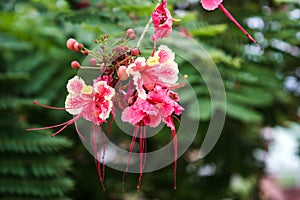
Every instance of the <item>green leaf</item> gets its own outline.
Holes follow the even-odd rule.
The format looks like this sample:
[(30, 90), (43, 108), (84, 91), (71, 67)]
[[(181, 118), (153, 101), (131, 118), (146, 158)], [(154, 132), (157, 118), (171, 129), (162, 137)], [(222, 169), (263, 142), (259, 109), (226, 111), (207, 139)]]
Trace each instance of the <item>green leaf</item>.
[(189, 29), (189, 31), (192, 35), (196, 36), (207, 37), (216, 37), (218, 35), (223, 33), (227, 30), (228, 26), (225, 24), (218, 24), (216, 25), (209, 25), (197, 28), (198, 29)]
[(227, 102), (227, 109), (226, 107), (227, 116), (237, 120), (240, 121), (247, 123), (254, 123), (261, 122), (263, 118), (262, 115), (250, 108), (242, 105), (236, 104), (230, 103), (232, 102)]

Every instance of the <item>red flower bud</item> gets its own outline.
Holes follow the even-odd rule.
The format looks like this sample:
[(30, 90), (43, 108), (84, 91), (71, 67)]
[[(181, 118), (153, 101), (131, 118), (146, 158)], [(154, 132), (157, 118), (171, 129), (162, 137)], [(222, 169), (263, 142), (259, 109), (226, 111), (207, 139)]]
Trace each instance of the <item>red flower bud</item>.
[(75, 39), (71, 38), (69, 38), (66, 43), (67, 48), (73, 51), (75, 51), (74, 46), (74, 45), (77, 41)]
[(80, 66), (79, 62), (75, 61), (72, 61), (71, 63), (71, 67), (74, 69), (79, 69), (80, 67)]

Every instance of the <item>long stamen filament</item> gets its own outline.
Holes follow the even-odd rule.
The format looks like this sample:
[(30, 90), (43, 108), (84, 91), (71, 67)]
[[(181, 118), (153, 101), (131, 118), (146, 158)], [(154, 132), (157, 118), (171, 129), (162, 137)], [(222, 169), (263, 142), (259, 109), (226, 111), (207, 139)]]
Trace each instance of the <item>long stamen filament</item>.
[(229, 12), (223, 5), (224, 4), (220, 4), (219, 7), (220, 10), (235, 24), (247, 37), (247, 38), (257, 45), (260, 49), (260, 50), (264, 50), (263, 49), (253, 37), (241, 26)]
[(130, 144), (130, 153), (127, 161), (126, 168), (123, 174), (122, 185), (122, 190), (124, 193), (125, 189), (124, 191), (125, 178), (128, 171), (132, 155), (135, 142), (139, 128), (139, 126), (136, 126), (132, 136), (132, 140)]
[(43, 130), (50, 129), (63, 126), (69, 123), (69, 121), (72, 121), (70, 120), (68, 121), (60, 124), (49, 126), (37, 128), (29, 128), (25, 129), (28, 131), (37, 130)]
[(47, 105), (40, 103), (36, 100), (34, 100), (34, 104), (37, 105), (38, 105), (45, 108), (56, 110), (69, 110), (82, 108), (88, 104), (89, 103), (86, 103), (77, 107), (71, 107), (73, 108), (69, 107), (71, 108), (66, 107), (62, 108), (64, 107), (55, 107)]
[[(41, 130), (45, 130), (59, 127), (63, 126), (63, 129), (62, 130), (76, 121), (82, 116), (80, 115), (78, 115), (72, 119), (67, 121), (63, 123), (58, 124), (50, 126), (43, 127), (37, 128), (29, 128), (25, 129), (28, 131), (32, 131), (32, 130), (36, 131)], [(53, 134), (52, 135), (52, 136), (57, 134), (57, 133), (61, 132), (61, 128), (60, 130), (56, 132)]]
[(34, 104), (38, 105), (42, 107), (56, 110), (65, 110), (68, 108), (56, 107), (50, 106), (43, 104), (40, 103), (36, 100), (34, 100)]

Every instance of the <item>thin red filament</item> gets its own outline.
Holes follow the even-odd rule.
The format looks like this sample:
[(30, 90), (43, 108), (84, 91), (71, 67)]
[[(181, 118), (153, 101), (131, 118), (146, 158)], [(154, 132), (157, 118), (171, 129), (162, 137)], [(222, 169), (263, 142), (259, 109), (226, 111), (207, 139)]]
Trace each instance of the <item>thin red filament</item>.
[(138, 182), (138, 186), (137, 187), (138, 191), (140, 191), (142, 178), (143, 173), (143, 169), (145, 165), (145, 160), (146, 162), (145, 156), (146, 148), (145, 150), (146, 136), (146, 126), (142, 126), (140, 130), (139, 143), (139, 165), (140, 173)]
[(25, 129), (28, 131), (32, 131), (45, 130), (54, 128), (58, 127), (62, 127), (59, 130), (52, 134), (50, 135), (53, 136), (54, 136), (58, 134), (63, 131), (66, 127), (76, 122), (76, 121), (82, 116), (78, 115), (77, 116), (70, 120), (66, 122), (60, 124), (49, 126), (37, 128), (29, 128)]
[[(62, 127), (59, 130), (52, 134), (50, 135), (53, 136), (54, 136), (58, 134), (64, 130), (65, 128), (74, 123), (80, 118), (83, 116), (80, 114), (77, 115), (77, 116), (70, 120), (66, 122), (60, 124), (49, 126), (38, 128), (29, 128), (25, 129), (28, 131), (32, 131), (45, 130), (60, 127)], [(34, 100), (34, 104), (35, 104), (42, 107), (55, 110), (59, 110), (74, 109), (78, 109), (76, 108), (63, 108), (50, 106), (43, 104), (39, 103), (38, 100)], [(83, 139), (84, 139), (82, 135), (80, 133), (76, 124), (75, 124), (76, 130), (79, 136)], [(78, 108), (84, 107), (87, 104), (85, 104), (79, 107)]]
[[(177, 189), (177, 183), (176, 176), (177, 170), (177, 166), (178, 150), (178, 143), (176, 130), (175, 128), (170, 131), (172, 131), (172, 135), (174, 146), (174, 189)], [(170, 118), (171, 123), (172, 121), (172, 123), (174, 127), (174, 122), (171, 116)]]
[(50, 109), (56, 110), (60, 110), (75, 109), (82, 108), (88, 104), (88, 103), (83, 104), (78, 107), (69, 108), (63, 107), (56, 107), (43, 104), (38, 102), (38, 100), (34, 100), (34, 101), (33, 103), (39, 106)]
[(133, 133), (132, 138), (130, 145), (130, 154), (129, 154), (126, 166), (125, 172), (123, 173), (122, 186), (122, 190), (124, 193), (125, 189), (124, 191), (125, 178), (128, 171), (130, 162), (132, 155), (134, 146), (138, 131), (139, 131), (139, 127), (140, 126), (136, 125)]
[(102, 174), (104, 180), (105, 174), (105, 162), (104, 158), (105, 160), (106, 146), (106, 138), (109, 134), (114, 121), (114, 116), (113, 114), (109, 124), (106, 134), (106, 137), (104, 137), (103, 146), (103, 154), (101, 160), (102, 158)]
[(34, 100), (34, 104), (38, 105), (42, 107), (51, 109), (56, 110), (66, 110), (66, 108), (63, 108), (50, 106), (43, 104), (39, 103), (38, 100)]
[[(99, 140), (101, 140), (100, 132), (99, 127), (100, 126), (92, 125), (91, 130), (92, 135), (93, 133), (93, 147), (95, 158), (95, 162), (97, 170), (98, 175), (100, 180), (100, 182), (102, 186), (103, 191), (105, 191), (106, 190), (104, 184), (104, 178), (103, 174), (101, 170), (101, 164), (98, 158), (97, 143), (97, 135), (99, 135)], [(101, 141), (100, 142), (101, 144)]]
[(263, 49), (253, 37), (241, 26), (229, 12), (223, 5), (224, 4), (220, 4), (219, 7), (219, 8), (233, 23), (245, 34), (248, 39), (257, 45), (260, 49), (260, 50), (264, 50)]

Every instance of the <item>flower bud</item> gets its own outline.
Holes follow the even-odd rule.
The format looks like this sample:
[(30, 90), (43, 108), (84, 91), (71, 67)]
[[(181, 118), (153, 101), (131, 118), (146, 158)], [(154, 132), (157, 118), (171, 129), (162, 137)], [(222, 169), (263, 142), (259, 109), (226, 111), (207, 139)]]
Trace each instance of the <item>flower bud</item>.
[(139, 56), (140, 54), (140, 50), (137, 48), (133, 48), (131, 51), (131, 55), (134, 56)]
[(90, 61), (90, 65), (95, 66), (96, 66), (98, 62), (96, 58), (91, 58)]
[(75, 61), (72, 61), (71, 63), (71, 67), (74, 69), (79, 69), (80, 67), (80, 66), (79, 62)]
[(130, 28), (128, 29), (127, 29), (126, 33), (126, 37), (128, 38), (131, 36), (129, 35), (135, 34), (134, 30)]
[(136, 34), (132, 33), (134, 34), (129, 35), (129, 39), (134, 40), (136, 39)]
[(89, 53), (89, 51), (88, 50), (84, 50), (83, 53), (84, 55), (88, 55)]
[(77, 41), (75, 39), (71, 38), (69, 38), (66, 43), (67, 48), (73, 51), (75, 51), (74, 46), (74, 45)]
[(79, 43), (76, 41), (73, 46), (73, 50), (78, 52), (80, 48), (79, 47)]
[(126, 68), (127, 70), (126, 66), (120, 66), (117, 73), (120, 80), (125, 80), (129, 77), (128, 76), (126, 72)]

